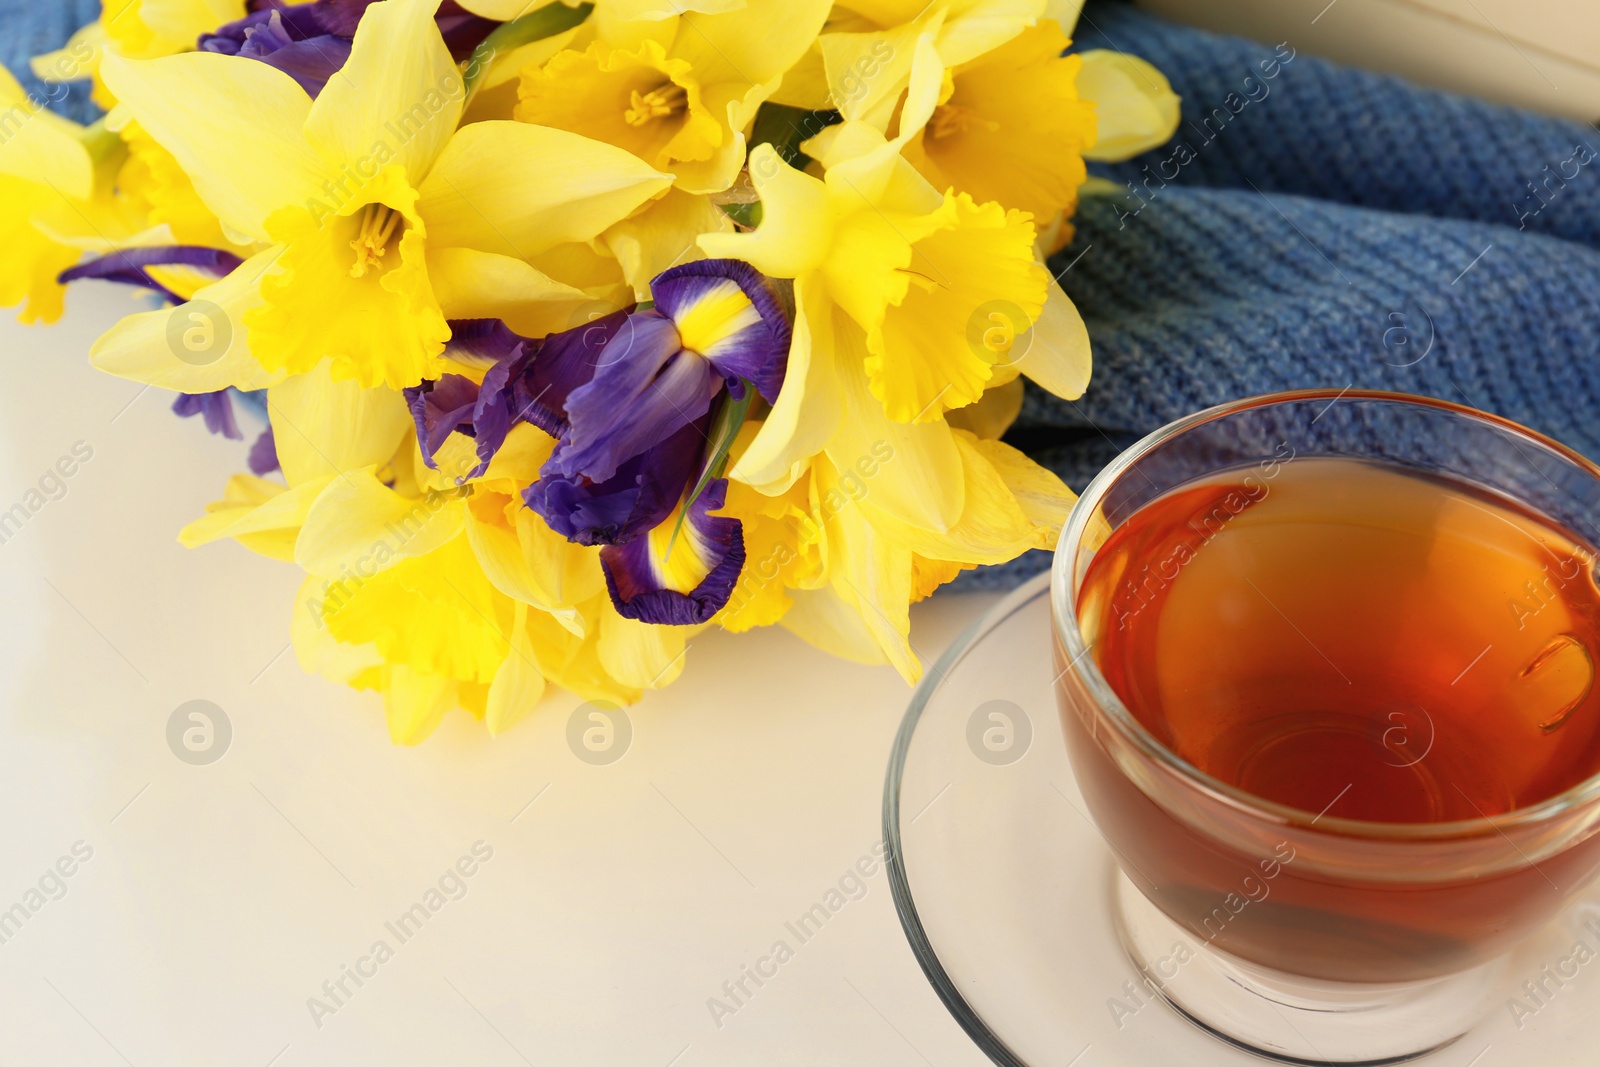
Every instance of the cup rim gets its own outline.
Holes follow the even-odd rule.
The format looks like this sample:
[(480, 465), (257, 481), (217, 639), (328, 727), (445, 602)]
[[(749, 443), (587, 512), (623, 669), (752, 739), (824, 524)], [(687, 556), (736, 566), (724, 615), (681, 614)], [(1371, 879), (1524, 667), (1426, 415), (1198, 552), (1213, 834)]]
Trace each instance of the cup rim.
[(1350, 837), (1415, 841), (1454, 839), (1482, 834), (1486, 828), (1502, 833), (1543, 822), (1600, 801), (1600, 771), (1568, 789), (1539, 803), (1491, 816), (1444, 822), (1408, 823), (1355, 819), (1321, 814), (1271, 801), (1207, 774), (1160, 743), (1130, 711), (1106, 681), (1080, 630), (1075, 604), (1068, 603), (1076, 552), (1091, 518), (1110, 489), (1135, 462), (1161, 444), (1200, 425), (1250, 408), (1328, 398), (1331, 405), (1345, 399), (1372, 400), (1445, 410), (1494, 425), (1569, 460), (1600, 482), (1600, 466), (1558, 441), (1504, 417), (1450, 401), (1402, 392), (1347, 388), (1290, 389), (1222, 403), (1176, 419), (1125, 449), (1101, 470), (1078, 497), (1063, 527), (1051, 563), (1051, 611), (1056, 638), (1063, 643), (1069, 670), (1075, 671), (1106, 721), (1127, 742), (1144, 755), (1221, 804), (1245, 814), (1303, 830)]

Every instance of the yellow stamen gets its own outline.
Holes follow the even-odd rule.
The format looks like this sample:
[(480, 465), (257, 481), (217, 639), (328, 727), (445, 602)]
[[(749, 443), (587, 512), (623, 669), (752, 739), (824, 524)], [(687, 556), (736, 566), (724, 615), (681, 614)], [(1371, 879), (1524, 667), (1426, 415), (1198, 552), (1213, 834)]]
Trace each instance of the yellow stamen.
[(350, 277), (360, 278), (377, 265), (386, 252), (388, 242), (404, 219), (400, 213), (382, 204), (372, 203), (363, 208), (360, 218), (360, 227), (357, 238), (349, 243), (355, 252), (355, 259), (350, 271)]
[(643, 94), (634, 89), (630, 95), (630, 107), (625, 113), (624, 118), (627, 123), (634, 126), (642, 126), (658, 118), (668, 117), (682, 112), (687, 106), (687, 94), (684, 88), (674, 83), (669, 82)]

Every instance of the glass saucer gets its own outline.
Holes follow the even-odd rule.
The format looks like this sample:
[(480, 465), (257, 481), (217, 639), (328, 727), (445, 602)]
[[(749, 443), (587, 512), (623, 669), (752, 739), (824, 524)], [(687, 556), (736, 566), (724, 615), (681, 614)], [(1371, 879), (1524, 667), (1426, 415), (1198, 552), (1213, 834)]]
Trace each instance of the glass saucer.
[[(927, 673), (902, 722), (890, 759), (883, 808), (890, 886), (902, 925), (925, 975), (960, 1025), (995, 1063), (1011, 1067), (1169, 1067), (1223, 1067), (1264, 1061), (1203, 1031), (1161, 1001), (1122, 949), (1112, 918), (1117, 869), (1078, 792), (1061, 733), (1053, 690), (1048, 575), (1041, 575), (1010, 595), (956, 641)], [(1455, 1043), (1411, 1062), (1441, 1067), (1596, 1067), (1600, 1056), (1600, 890), (1592, 888), (1555, 921), (1513, 954), (1489, 1016)]]

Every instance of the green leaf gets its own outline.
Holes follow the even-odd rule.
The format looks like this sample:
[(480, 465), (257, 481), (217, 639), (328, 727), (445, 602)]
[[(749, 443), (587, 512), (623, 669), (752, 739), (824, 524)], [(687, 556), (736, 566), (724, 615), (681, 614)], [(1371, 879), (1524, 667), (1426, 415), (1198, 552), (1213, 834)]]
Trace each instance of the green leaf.
[(584, 3), (572, 8), (557, 0), (536, 10), (500, 25), (478, 45), (463, 66), (465, 88), (469, 96), (497, 58), (524, 45), (559, 34), (582, 23), (594, 9), (593, 3)]
[(801, 151), (800, 145), (829, 126), (842, 122), (842, 116), (837, 110), (809, 110), (792, 106), (766, 102), (761, 105), (753, 124), (749, 142), (750, 149), (762, 144), (771, 144), (787, 164), (803, 170), (812, 159)]
[(665, 554), (670, 559), (677, 539), (689, 511), (710, 484), (724, 472), (730, 450), (747, 417), (756, 393), (755, 386), (743, 379), (744, 395), (738, 401), (725, 396), (712, 428), (707, 459), (700, 476), (681, 508)]

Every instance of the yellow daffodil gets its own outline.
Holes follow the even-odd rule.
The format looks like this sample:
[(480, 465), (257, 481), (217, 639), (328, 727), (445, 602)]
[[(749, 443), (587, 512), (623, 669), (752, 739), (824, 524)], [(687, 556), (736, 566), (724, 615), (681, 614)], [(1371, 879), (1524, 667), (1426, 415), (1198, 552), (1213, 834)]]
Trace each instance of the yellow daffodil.
[[(1070, 217), (1087, 174), (1084, 160), (1119, 161), (1167, 141), (1179, 119), (1179, 101), (1160, 72), (1138, 57), (1101, 50), (1063, 57), (1069, 41), (1056, 22), (1046, 18), (990, 52), (943, 72), (938, 104), (919, 131), (910, 129), (903, 116), (900, 133), (906, 156), (931, 182), (1032, 213), (1050, 252), (1071, 239)], [(931, 63), (914, 76), (933, 77)]]
[(720, 191), (731, 185), (745, 159), (744, 131), (790, 67), (806, 52), (828, 12), (826, 0), (750, 0), (740, 6), (715, 13), (694, 10), (662, 23), (663, 34), (624, 44), (601, 37), (582, 51), (561, 51), (543, 65), (524, 70), (516, 117), (522, 121), (580, 133), (628, 150), (659, 170), (673, 172), (678, 187), (694, 194)]
[(1049, 5), (1040, 1), (911, 5), (892, 0), (866, 0), (855, 6), (876, 28), (825, 34), (819, 40), (830, 96), (845, 115), (890, 130), (900, 101), (928, 90), (912, 87), (912, 79), (940, 79), (938, 104), (920, 125), (901, 114), (899, 133), (907, 156), (934, 185), (1031, 212), (1041, 228), (1075, 207), (1078, 188), (1087, 177), (1083, 160), (1119, 161), (1167, 141), (1177, 126), (1180, 102), (1158, 70), (1138, 57), (1101, 50), (1062, 57), (1070, 42), (1065, 32), (1076, 20), (1079, 4)]
[[(115, 117), (134, 120), (174, 157), (229, 235), (266, 249), (202, 296), (225, 316), (235, 336), (248, 333), (248, 354), (258, 368), (224, 384), (259, 384), (263, 376), (303, 373), (330, 358), (335, 377), (400, 388), (436, 374), (452, 308), (440, 304), (432, 274), (460, 267), (464, 257), (439, 255), (455, 248), (521, 262), (522, 273), (536, 271), (526, 261), (565, 243), (587, 241), (666, 188), (670, 181), (627, 152), (563, 131), (504, 121), (479, 122), (457, 130), (464, 94), (462, 81), (434, 22), (431, 0), (386, 0), (366, 10), (347, 62), (313, 101), (289, 75), (249, 58), (194, 52), (139, 63), (108, 54), (102, 72), (120, 101)], [(151, 383), (178, 370), (163, 338), (164, 324), (134, 315), (103, 337), (93, 353), (100, 366)]]
[(1078, 188), (1087, 177), (1083, 153), (1095, 143), (1095, 106), (1079, 97), (1077, 83), (1082, 57), (1060, 55), (1070, 42), (1054, 22), (1044, 20), (996, 48), (946, 72), (939, 103), (922, 131), (907, 142), (905, 155), (936, 187), (957, 189), (979, 199), (1027, 211), (1042, 222), (1075, 205)]
[(1045, 14), (1044, 0), (853, 0), (844, 6), (818, 40), (832, 104), (848, 119), (868, 122), (882, 130), (887, 129), (898, 101), (909, 83), (920, 39), (931, 42), (942, 68), (964, 64), (1010, 40)]
[[(751, 233), (703, 236), (699, 241), (708, 254), (743, 259), (771, 276), (795, 279), (796, 325), (784, 389), (758, 436), (732, 471), (734, 477), (768, 489), (790, 485), (805, 462), (843, 425), (846, 364), (871, 392), (877, 422), (917, 424), (895, 432), (919, 429), (948, 437), (942, 414), (977, 401), (988, 384), (1001, 384), (1020, 369), (1049, 390), (1079, 396), (1088, 376), (1088, 342), (1079, 317), (1034, 258), (1034, 231), (1026, 215), (933, 188), (876, 131), (862, 123), (845, 123), (807, 144), (826, 165), (821, 180), (787, 166), (768, 145), (752, 152), (751, 173), (763, 206), (760, 226)], [(947, 496), (922, 514), (930, 529), (946, 529), (960, 514), (960, 499)], [(987, 340), (995, 325), (1028, 337), (1019, 359)], [(925, 476), (953, 468), (955, 448), (945, 439)], [(932, 500), (942, 495), (936, 484), (920, 491)], [(911, 108), (932, 109), (932, 94)]]

